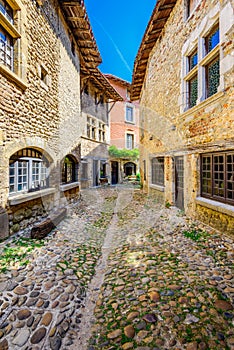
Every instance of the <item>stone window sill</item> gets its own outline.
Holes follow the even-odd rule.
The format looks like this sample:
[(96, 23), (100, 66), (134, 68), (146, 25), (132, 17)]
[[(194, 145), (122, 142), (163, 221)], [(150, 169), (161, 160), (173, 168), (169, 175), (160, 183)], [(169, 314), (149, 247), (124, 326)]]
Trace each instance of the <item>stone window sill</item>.
[(1, 73), (5, 76), (10, 80), (12, 81), (23, 90), (26, 90), (27, 86), (26, 82), (25, 82), (18, 76), (12, 71), (5, 66), (4, 64), (0, 63), (0, 73)]
[(24, 194), (10, 195), (8, 198), (9, 204), (11, 205), (15, 205), (23, 203), (37, 198), (46, 196), (52, 194), (53, 194), (57, 191), (56, 190), (55, 188), (49, 188), (45, 189), (33, 192), (23, 193)]
[(162, 186), (154, 184), (150, 184), (149, 187), (153, 189), (155, 189), (161, 192), (164, 192), (165, 190), (164, 186)]
[(196, 200), (196, 204), (200, 205), (205, 207), (216, 211), (230, 216), (234, 217), (234, 206), (220, 202), (217, 202), (213, 200), (201, 197), (197, 197)]
[(193, 113), (195, 113), (201, 109), (204, 108), (210, 104), (217, 101), (218, 100), (224, 96), (224, 92), (222, 91), (220, 91), (209, 97), (201, 101), (195, 106), (191, 108), (187, 108), (181, 115), (181, 117), (185, 117), (189, 116)]
[(72, 183), (60, 185), (60, 190), (64, 192), (71, 189), (78, 187), (79, 187), (80, 183), (81, 182), (74, 182)]

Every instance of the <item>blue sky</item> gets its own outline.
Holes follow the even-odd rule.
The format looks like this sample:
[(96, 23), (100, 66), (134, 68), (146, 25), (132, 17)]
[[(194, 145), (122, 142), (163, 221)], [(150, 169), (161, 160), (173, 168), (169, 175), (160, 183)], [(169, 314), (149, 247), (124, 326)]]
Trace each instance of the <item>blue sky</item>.
[(112, 74), (131, 82), (132, 78), (132, 71), (135, 58), (147, 25), (156, 2), (156, 0), (147, 0), (143, 1), (137, 0), (85, 0), (85, 4), (90, 21), (97, 44), (102, 57), (103, 62), (99, 67), (102, 72)]

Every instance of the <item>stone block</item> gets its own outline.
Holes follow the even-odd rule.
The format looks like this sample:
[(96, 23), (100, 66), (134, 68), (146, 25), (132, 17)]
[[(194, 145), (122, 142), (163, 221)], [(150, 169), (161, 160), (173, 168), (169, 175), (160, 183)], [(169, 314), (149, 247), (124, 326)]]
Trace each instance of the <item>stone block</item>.
[(9, 229), (8, 231), (9, 223), (8, 215), (5, 211), (5, 213), (0, 213), (0, 239), (3, 239), (9, 236)]
[(67, 214), (67, 209), (65, 208), (61, 208), (63, 209), (59, 209), (48, 217), (48, 218), (37, 224), (32, 228), (31, 233), (31, 238), (40, 239), (44, 238), (48, 234), (64, 219)]

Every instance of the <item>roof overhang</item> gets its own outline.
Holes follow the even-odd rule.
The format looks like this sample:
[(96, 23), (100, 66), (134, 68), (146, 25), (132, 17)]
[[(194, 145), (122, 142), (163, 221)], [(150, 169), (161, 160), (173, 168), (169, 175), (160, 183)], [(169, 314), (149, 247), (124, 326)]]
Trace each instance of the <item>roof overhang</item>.
[(107, 79), (116, 83), (120, 85), (130, 89), (131, 87), (131, 83), (114, 75), (110, 74), (104, 74)]
[(103, 73), (97, 68), (93, 68), (88, 70), (82, 70), (81, 68), (81, 79), (85, 80), (89, 79), (96, 88), (101, 91), (106, 95), (109, 100), (116, 101), (123, 101), (123, 99), (121, 96), (110, 83)]
[(85, 68), (93, 68), (98, 66), (102, 61), (101, 56), (96, 43), (89, 20), (84, 3), (84, 0), (59, 0), (60, 5), (66, 21), (74, 37), (79, 48), (80, 54), (82, 56), (81, 63), (87, 67)]
[(155, 7), (153, 11), (145, 32), (135, 60), (132, 79), (131, 100), (138, 100), (140, 97), (142, 88), (144, 81), (146, 71), (149, 57), (151, 51), (155, 44), (157, 40), (160, 36), (165, 25), (177, 1), (178, 0), (158, 0)]

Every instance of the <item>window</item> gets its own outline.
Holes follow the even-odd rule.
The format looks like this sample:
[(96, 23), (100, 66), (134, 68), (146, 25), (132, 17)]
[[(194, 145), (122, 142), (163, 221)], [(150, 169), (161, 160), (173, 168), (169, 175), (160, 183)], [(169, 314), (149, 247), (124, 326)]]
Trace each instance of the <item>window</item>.
[(91, 139), (96, 139), (96, 123), (95, 119), (91, 118), (92, 117), (87, 117), (87, 137)]
[(0, 0), (0, 11), (7, 19), (7, 20), (13, 24), (13, 10), (5, 0)]
[(164, 158), (162, 157), (156, 157), (152, 159), (151, 164), (151, 183), (157, 185), (164, 186)]
[(129, 149), (133, 149), (134, 147), (134, 135), (132, 134), (126, 134), (126, 148)]
[(206, 53), (207, 54), (215, 48), (219, 43), (219, 28), (220, 27), (216, 26), (205, 39)]
[(91, 131), (92, 137), (91, 135), (92, 139), (96, 139), (96, 129), (95, 124), (96, 124), (94, 119), (92, 119), (92, 133)]
[(100, 142), (105, 142), (105, 125), (103, 123), (99, 122), (98, 138)]
[(106, 162), (105, 161), (101, 161), (100, 164), (100, 178), (105, 178), (106, 176)]
[(218, 90), (219, 82), (220, 78), (219, 69), (220, 67), (219, 62), (219, 58), (216, 58), (215, 60), (208, 64), (207, 63), (206, 70), (206, 96), (209, 97), (216, 93)]
[(126, 106), (126, 121), (129, 122), (133, 122), (133, 108), (129, 106)]
[(200, 1), (201, 0), (187, 0), (187, 17), (189, 17), (197, 5)]
[(197, 48), (192, 54), (188, 56), (189, 64), (189, 71), (190, 71), (195, 67), (197, 66), (198, 61), (198, 57)]
[(202, 155), (201, 160), (201, 194), (202, 196), (229, 203), (234, 205), (234, 152), (220, 153), (208, 154)]
[(46, 69), (42, 66), (39, 68), (41, 68), (40, 71), (40, 77), (42, 82), (47, 85), (48, 83), (48, 73)]
[(189, 99), (188, 104), (189, 102), (189, 108), (191, 108), (196, 105), (196, 103), (198, 95), (198, 79), (196, 74), (195, 76), (188, 81), (188, 85)]
[(62, 183), (64, 184), (73, 182), (77, 181), (77, 170), (78, 172), (77, 164), (74, 159), (70, 156), (66, 156), (63, 163), (62, 170)]
[(197, 100), (198, 96), (198, 72), (197, 68), (198, 60), (198, 55), (197, 50), (196, 48), (188, 57), (188, 63), (189, 75), (187, 83), (188, 85), (188, 107), (190, 108), (196, 105)]
[(9, 193), (26, 192), (30, 192), (38, 190), (45, 188), (49, 186), (48, 175), (48, 170), (49, 164), (47, 160), (43, 157), (42, 153), (36, 150), (30, 149), (23, 149), (16, 153), (10, 158), (9, 169)]
[[(14, 54), (14, 47), (18, 38), (20, 38), (20, 34), (14, 24), (14, 19), (15, 11), (20, 10), (17, 3), (4, 0), (0, 0), (0, 57), (0, 63), (3, 63), (9, 70), (13, 71), (17, 68), (18, 70), (18, 63), (14, 66), (15, 55)], [(9, 4), (13, 4), (12, 6)], [(18, 50), (17, 53), (18, 55)]]
[[(184, 66), (186, 69), (184, 80), (184, 92), (185, 90), (184, 99), (185, 106), (184, 110), (194, 107), (197, 103), (202, 101), (218, 92), (218, 88), (220, 83), (220, 68), (219, 45), (219, 26), (215, 25), (204, 37), (198, 38), (198, 41), (202, 44), (198, 46), (202, 52), (198, 51), (197, 47), (192, 50), (185, 56), (184, 61)], [(200, 57), (200, 60), (197, 58)]]
[(13, 40), (11, 36), (0, 26), (0, 62), (1, 62), (7, 66), (10, 70), (13, 70), (14, 68), (14, 63), (13, 65), (14, 57), (13, 44)]
[(210, 55), (210, 58), (207, 63), (204, 64), (206, 75), (205, 73), (206, 85), (206, 97), (209, 97), (216, 93), (218, 90), (219, 83), (220, 79), (220, 64), (219, 53), (214, 53), (214, 55), (212, 55), (212, 50), (216, 48), (219, 43), (219, 28), (217, 25), (205, 38), (205, 42), (206, 56)]

